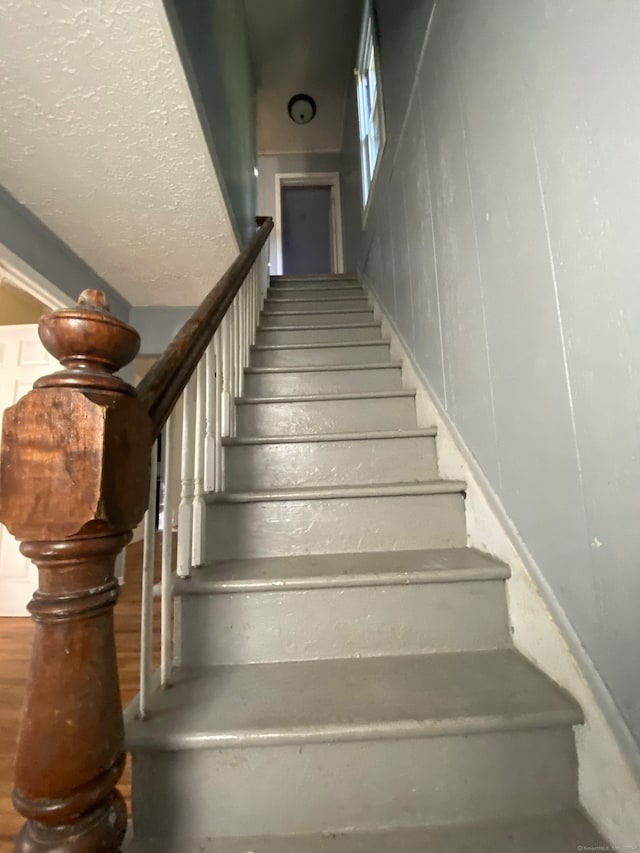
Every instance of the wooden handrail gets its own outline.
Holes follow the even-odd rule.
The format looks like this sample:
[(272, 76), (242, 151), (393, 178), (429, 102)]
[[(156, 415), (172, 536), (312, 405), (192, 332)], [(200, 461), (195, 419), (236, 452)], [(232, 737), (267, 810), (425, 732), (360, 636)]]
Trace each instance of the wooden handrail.
[(15, 807), (27, 820), (15, 841), (15, 853), (115, 853), (120, 850), (127, 826), (126, 804), (116, 787), (126, 761), (112, 613), (120, 590), (114, 571), (116, 557), (130, 540), (149, 503), (151, 447), (265, 244), (274, 224), (270, 218), (260, 228), (136, 389), (114, 375), (136, 357), (141, 342), (136, 330), (111, 315), (102, 292), (84, 291), (74, 308), (44, 315), (38, 329), (45, 348), (59, 359), (64, 369), (36, 381), (34, 388), (4, 413), (0, 454), (0, 519), (21, 543), (21, 550), (39, 569), (39, 586), (28, 606), (36, 625), (17, 752), (13, 798)]
[(273, 218), (266, 217), (251, 241), (229, 268), (190, 318), (182, 327), (166, 350), (143, 379), (137, 389), (138, 397), (150, 415), (154, 439), (159, 434), (227, 311), (273, 229)]

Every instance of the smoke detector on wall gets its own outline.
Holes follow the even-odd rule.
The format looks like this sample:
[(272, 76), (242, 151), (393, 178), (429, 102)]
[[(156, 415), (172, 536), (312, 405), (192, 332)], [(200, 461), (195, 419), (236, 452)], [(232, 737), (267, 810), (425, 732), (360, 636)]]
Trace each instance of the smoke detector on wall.
[(315, 101), (312, 97), (306, 94), (296, 94), (289, 100), (288, 107), (288, 113), (293, 122), (300, 124), (307, 124), (315, 117), (317, 109)]

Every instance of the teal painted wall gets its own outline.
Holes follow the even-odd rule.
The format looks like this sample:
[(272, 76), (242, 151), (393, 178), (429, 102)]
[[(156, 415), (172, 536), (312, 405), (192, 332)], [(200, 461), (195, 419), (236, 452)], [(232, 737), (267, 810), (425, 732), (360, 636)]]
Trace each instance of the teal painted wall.
[(242, 246), (255, 230), (257, 189), (254, 171), (256, 164), (256, 97), (250, 56), (244, 3), (227, 0), (166, 0), (167, 8), (192, 90), (239, 242)]
[[(351, 230), (361, 269), (400, 331), (402, 338), (491, 483), (636, 738), (640, 740), (640, 688), (636, 659), (640, 641), (640, 526), (637, 519), (640, 502), (640, 289), (638, 285), (638, 204), (640, 184), (640, 122), (636, 82), (640, 77), (640, 4), (634, 0), (376, 0), (388, 139), (368, 221)], [(353, 139), (356, 118), (353, 105), (347, 117), (346, 138)], [(350, 170), (357, 168), (357, 152), (351, 149)]]

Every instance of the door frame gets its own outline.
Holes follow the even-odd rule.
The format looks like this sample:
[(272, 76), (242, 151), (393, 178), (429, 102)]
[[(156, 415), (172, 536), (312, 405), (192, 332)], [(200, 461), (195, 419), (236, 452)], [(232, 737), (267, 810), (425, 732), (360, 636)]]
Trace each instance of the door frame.
[(308, 172), (304, 173), (276, 173), (275, 178), (275, 226), (276, 270), (271, 274), (282, 275), (283, 265), (282, 238), (282, 188), (289, 186), (328, 186), (331, 190), (331, 204), (330, 227), (332, 263), (332, 274), (340, 274), (344, 272), (340, 183), (340, 177), (338, 172)]

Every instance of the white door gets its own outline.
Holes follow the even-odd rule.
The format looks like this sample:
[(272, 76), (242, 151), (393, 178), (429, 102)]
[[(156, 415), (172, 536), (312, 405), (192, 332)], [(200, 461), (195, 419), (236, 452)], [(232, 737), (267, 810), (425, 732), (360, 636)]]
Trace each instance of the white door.
[[(60, 368), (58, 362), (46, 352), (38, 337), (36, 325), (17, 325), (13, 326), (0, 326), (0, 419), (5, 409), (13, 404), (30, 389), (37, 378)], [(31, 562), (19, 552), (18, 543), (0, 523), (0, 616), (27, 616), (26, 607), (37, 585), (37, 571)]]

